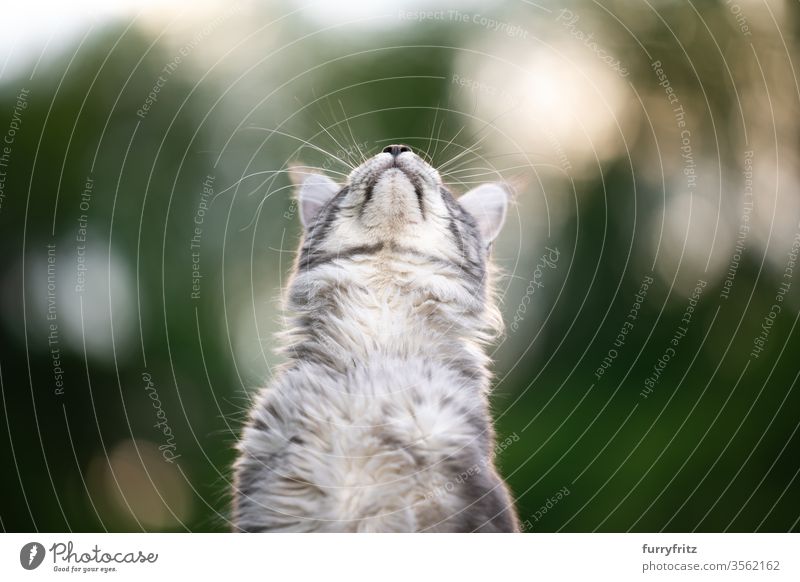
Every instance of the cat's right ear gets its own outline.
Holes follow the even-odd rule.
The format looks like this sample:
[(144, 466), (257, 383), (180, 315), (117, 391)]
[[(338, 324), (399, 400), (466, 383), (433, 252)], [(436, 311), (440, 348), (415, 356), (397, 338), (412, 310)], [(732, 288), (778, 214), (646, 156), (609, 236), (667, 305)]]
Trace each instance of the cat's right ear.
[(328, 203), (339, 191), (340, 187), (332, 180), (326, 176), (319, 174), (309, 174), (302, 180), (297, 195), (300, 212), (301, 221), (304, 227), (308, 227), (312, 222), (322, 207)]

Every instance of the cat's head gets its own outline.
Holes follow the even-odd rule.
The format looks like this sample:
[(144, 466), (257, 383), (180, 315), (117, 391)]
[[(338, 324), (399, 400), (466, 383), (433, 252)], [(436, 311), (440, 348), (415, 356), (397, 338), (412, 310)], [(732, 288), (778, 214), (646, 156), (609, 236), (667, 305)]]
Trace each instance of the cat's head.
[(476, 276), (483, 276), (489, 248), (503, 225), (509, 200), (509, 192), (505, 185), (497, 183), (482, 184), (456, 199), (443, 185), (439, 173), (406, 145), (391, 145), (353, 170), (342, 186), (322, 174), (309, 174), (302, 180), (298, 193), (299, 208), (306, 235), (299, 262), (300, 269), (313, 268), (320, 260), (392, 249), (409, 252), (474, 270)]

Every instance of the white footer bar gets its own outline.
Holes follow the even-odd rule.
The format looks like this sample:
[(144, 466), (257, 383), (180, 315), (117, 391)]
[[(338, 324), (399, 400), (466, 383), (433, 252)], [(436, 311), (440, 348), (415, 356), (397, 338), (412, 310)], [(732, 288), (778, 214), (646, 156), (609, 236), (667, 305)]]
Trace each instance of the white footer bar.
[(490, 535), (318, 534), (314, 535), (252, 534), (5, 534), (0, 535), (0, 580), (165, 580), (192, 575), (208, 580), (315, 580), (380, 581), (424, 582), (436, 576), (446, 580), (520, 581), (657, 580), (800, 581), (800, 536), (793, 534), (544, 534)]

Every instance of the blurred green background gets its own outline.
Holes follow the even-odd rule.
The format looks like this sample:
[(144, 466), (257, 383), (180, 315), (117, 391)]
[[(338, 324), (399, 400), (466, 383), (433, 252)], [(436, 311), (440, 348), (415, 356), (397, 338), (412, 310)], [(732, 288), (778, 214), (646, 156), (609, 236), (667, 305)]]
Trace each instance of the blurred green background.
[(279, 363), (271, 336), (281, 325), (280, 296), (300, 233), (287, 170), (295, 164), (316, 166), (340, 181), (352, 163), (400, 141), (429, 156), (456, 193), (482, 181), (505, 180), (514, 187), (517, 199), (494, 252), (506, 334), (492, 350), (497, 382), (492, 402), (499, 435), (498, 462), (515, 495), (526, 531), (797, 531), (800, 514), (800, 417), (797, 249), (800, 244), (798, 4), (790, 1), (416, 2), (99, 2), (34, 2), (2, 8), (9, 32), (0, 43), (0, 368), (2, 382), (0, 524), (6, 531), (226, 531), (233, 446), (251, 398)]

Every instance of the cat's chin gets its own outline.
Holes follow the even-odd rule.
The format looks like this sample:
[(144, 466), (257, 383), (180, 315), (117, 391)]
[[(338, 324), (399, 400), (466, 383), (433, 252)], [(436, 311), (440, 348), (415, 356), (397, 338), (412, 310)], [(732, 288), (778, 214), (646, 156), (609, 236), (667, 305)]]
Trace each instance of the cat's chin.
[(398, 167), (390, 167), (382, 172), (378, 177), (373, 188), (373, 194), (367, 202), (361, 216), (362, 223), (369, 227), (378, 228), (395, 229), (404, 225), (422, 223), (422, 213), (413, 177)]

